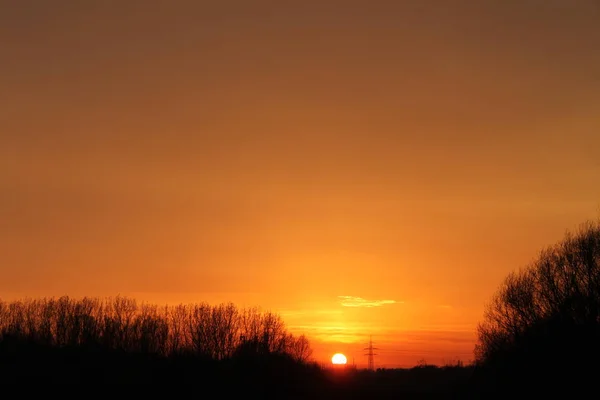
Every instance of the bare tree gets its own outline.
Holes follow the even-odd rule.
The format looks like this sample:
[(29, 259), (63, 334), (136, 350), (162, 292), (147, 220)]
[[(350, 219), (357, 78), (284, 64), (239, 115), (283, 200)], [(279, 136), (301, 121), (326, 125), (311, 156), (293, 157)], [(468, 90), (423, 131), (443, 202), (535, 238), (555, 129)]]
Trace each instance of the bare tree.
[(568, 232), (560, 242), (543, 250), (537, 259), (525, 268), (508, 275), (486, 308), (483, 322), (478, 325), (478, 341), (475, 351), (479, 365), (500, 365), (511, 366), (507, 370), (515, 371), (526, 366), (538, 368), (554, 368), (558, 365), (573, 365), (600, 355), (600, 247), (600, 223), (589, 222), (584, 224), (574, 233)]
[(295, 360), (299, 362), (305, 363), (309, 361), (312, 355), (312, 350), (308, 339), (305, 335), (301, 335), (297, 337), (290, 335), (288, 339), (288, 348), (286, 352)]
[(288, 354), (298, 361), (305, 362), (310, 355), (309, 341), (303, 336), (296, 338), (287, 333), (283, 321), (278, 315), (268, 312), (261, 312), (255, 308), (241, 310), (231, 303), (212, 306), (206, 303), (160, 307), (144, 303), (140, 305), (133, 299), (122, 297), (103, 299), (85, 298), (78, 300), (64, 296), (57, 299), (27, 299), (10, 303), (0, 302), (0, 340), (7, 337), (19, 338), (40, 344), (61, 347), (90, 346), (123, 351), (167, 356), (185, 353), (197, 355), (215, 360), (232, 358), (240, 347), (252, 348), (251, 354)]

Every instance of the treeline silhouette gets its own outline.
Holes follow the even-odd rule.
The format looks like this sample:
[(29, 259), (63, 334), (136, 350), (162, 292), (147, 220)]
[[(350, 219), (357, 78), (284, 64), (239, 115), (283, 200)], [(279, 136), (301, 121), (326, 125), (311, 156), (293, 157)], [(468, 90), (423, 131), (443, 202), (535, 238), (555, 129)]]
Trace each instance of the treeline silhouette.
[(312, 360), (310, 343), (304, 335), (296, 336), (287, 331), (280, 315), (255, 308), (239, 308), (232, 304), (211, 305), (204, 303), (161, 307), (125, 297), (73, 299), (65, 296), (58, 298), (28, 299), (9, 302), (0, 301), (0, 382), (4, 384), (20, 384), (22, 388), (29, 382), (43, 385), (46, 391), (57, 384), (84, 385), (98, 389), (113, 384), (133, 385), (149, 394), (156, 388), (180, 391), (211, 397), (239, 396), (265, 398), (379, 398), (401, 394), (406, 398), (420, 393), (449, 395), (463, 386), (472, 370), (461, 365), (441, 367), (421, 365), (412, 369), (371, 371), (348, 369), (342, 372), (321, 367)]
[(279, 315), (269, 312), (261, 312), (257, 308), (239, 309), (233, 304), (210, 305), (205, 303), (162, 307), (146, 303), (140, 304), (134, 299), (125, 297), (102, 299), (94, 298), (72, 299), (66, 296), (56, 299), (29, 299), (7, 303), (0, 301), (0, 335), (3, 345), (14, 340), (41, 345), (63, 347), (87, 347), (164, 356), (188, 354), (211, 360), (222, 360), (230, 358), (237, 353), (276, 354), (286, 355), (299, 362), (307, 362), (312, 353), (305, 335), (295, 336), (287, 332), (283, 321)]
[(521, 392), (526, 388), (539, 395), (543, 392), (554, 392), (561, 389), (586, 391), (597, 394), (596, 377), (600, 369), (600, 223), (587, 221), (576, 232), (567, 232), (563, 240), (543, 250), (537, 259), (525, 268), (508, 275), (486, 308), (484, 319), (478, 328), (478, 342), (475, 351), (478, 366), (476, 383), (481, 388), (493, 393), (517, 391)]
[(232, 304), (210, 305), (206, 303), (161, 307), (120, 296), (106, 299), (93, 298), (73, 299), (68, 297), (20, 300), (9, 302), (0, 301), (0, 379), (8, 383), (33, 379), (50, 383), (141, 383), (152, 386), (161, 383), (198, 384), (221, 385), (225, 382), (243, 384), (246, 389), (265, 391), (284, 386), (289, 390), (304, 390), (290, 377), (314, 380), (319, 368), (310, 362), (311, 350), (309, 342), (304, 335), (296, 336), (288, 332), (279, 315), (254, 308), (241, 309)]

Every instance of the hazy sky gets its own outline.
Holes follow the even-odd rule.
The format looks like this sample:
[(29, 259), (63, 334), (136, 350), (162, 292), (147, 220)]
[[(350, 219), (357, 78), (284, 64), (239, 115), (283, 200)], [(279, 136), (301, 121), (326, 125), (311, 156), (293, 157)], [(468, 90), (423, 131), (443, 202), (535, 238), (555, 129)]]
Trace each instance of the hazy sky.
[(371, 333), (381, 349), (380, 365), (409, 365), (422, 358), (436, 363), (453, 358), (471, 359), (476, 327), (485, 304), (505, 275), (533, 259), (541, 248), (560, 239), (564, 231), (600, 214), (600, 6), (599, 0), (400, 1), (314, 1), (0, 0), (0, 297), (124, 294), (155, 302), (204, 301), (256, 305), (281, 312), (292, 330), (310, 334), (318, 358), (343, 350), (359, 364), (367, 362), (361, 349)]

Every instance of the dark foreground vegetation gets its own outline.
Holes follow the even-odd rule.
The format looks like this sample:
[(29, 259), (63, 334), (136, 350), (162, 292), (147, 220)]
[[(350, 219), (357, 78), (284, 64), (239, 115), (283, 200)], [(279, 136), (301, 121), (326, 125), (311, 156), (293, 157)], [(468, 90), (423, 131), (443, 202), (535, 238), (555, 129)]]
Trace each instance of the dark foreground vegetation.
[(0, 303), (0, 379), (8, 382), (81, 383), (94, 385), (118, 383), (152, 385), (209, 385), (222, 391), (232, 388), (232, 384), (242, 384), (248, 389), (261, 389), (261, 377), (269, 377), (284, 385), (293, 386), (296, 382), (289, 380), (301, 377), (305, 380), (318, 373), (318, 368), (308, 362), (311, 352), (308, 340), (303, 336), (295, 336), (287, 332), (280, 317), (275, 314), (254, 309), (241, 310), (231, 304), (214, 306), (203, 304), (159, 307), (146, 304), (139, 304), (133, 299), (121, 297), (103, 300), (88, 298), (75, 300), (63, 297), (58, 299), (39, 299)]
[(487, 306), (484, 318), (478, 329), (479, 340), (475, 350), (478, 365), (472, 387), (482, 393), (521, 393), (525, 390), (537, 395), (567, 391), (573, 396), (575, 391), (598, 395), (597, 377), (600, 370), (600, 223), (589, 222), (582, 225), (577, 232), (568, 232), (562, 241), (543, 250), (537, 259), (528, 266), (508, 276)]
[(329, 370), (312, 363), (310, 346), (306, 337), (290, 335), (279, 315), (254, 309), (239, 309), (231, 304), (214, 306), (203, 304), (157, 307), (121, 297), (103, 300), (88, 298), (31, 299), (0, 304), (0, 383), (48, 391), (59, 385), (73, 387), (84, 385), (86, 395), (114, 384), (136, 386), (136, 394), (183, 393), (197, 397), (224, 398), (241, 395), (246, 398), (406, 398), (494, 398), (529, 394), (537, 398), (550, 394), (598, 393), (596, 381), (600, 367), (600, 223), (588, 223), (575, 233), (568, 233), (564, 240), (544, 250), (531, 265), (508, 276), (488, 305), (478, 332), (475, 364), (440, 367), (423, 365), (408, 369), (368, 371), (351, 369)]
[(132, 299), (121, 297), (103, 300), (90, 298), (77, 299), (64, 298), (29, 299), (7, 303), (0, 301), (0, 383), (26, 387), (31, 384), (48, 390), (59, 385), (81, 385), (98, 390), (109, 385), (120, 384), (135, 385), (138, 391), (169, 390), (208, 396), (238, 395), (277, 398), (379, 398), (391, 395), (418, 393), (437, 394), (450, 394), (463, 387), (471, 372), (470, 368), (459, 366), (437, 367), (425, 365), (405, 370), (379, 370), (375, 372), (349, 369), (339, 370), (325, 369), (312, 362), (309, 341), (303, 336), (295, 336), (287, 332), (281, 318), (275, 314), (254, 309), (239, 309), (231, 304), (214, 306), (202, 304), (160, 307), (138, 303)]

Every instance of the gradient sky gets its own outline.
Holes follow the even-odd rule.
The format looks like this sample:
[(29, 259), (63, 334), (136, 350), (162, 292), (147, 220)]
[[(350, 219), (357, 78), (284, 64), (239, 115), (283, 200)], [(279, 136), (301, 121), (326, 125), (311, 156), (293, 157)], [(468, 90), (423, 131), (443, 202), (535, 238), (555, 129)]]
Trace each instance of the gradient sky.
[(528, 263), (542, 247), (561, 239), (565, 231), (600, 213), (600, 4), (597, 0), (407, 1), (316, 1), (0, 0), (0, 297), (123, 294), (154, 302), (230, 302), (280, 311), (292, 331), (308, 333), (319, 361), (340, 350), (358, 365), (366, 365), (363, 349), (371, 334), (379, 349), (378, 366), (408, 366), (422, 359), (434, 363), (472, 359), (476, 325), (487, 301), (507, 273)]

